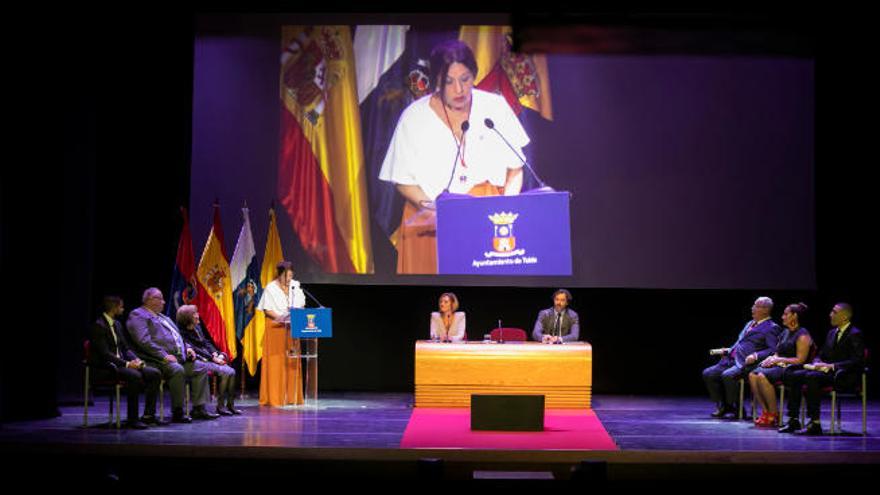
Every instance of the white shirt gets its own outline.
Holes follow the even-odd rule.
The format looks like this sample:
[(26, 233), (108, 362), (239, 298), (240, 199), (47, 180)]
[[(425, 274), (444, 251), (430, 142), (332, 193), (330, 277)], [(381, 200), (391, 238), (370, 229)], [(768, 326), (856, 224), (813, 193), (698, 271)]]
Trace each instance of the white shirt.
[(257, 308), (262, 311), (270, 310), (280, 315), (282, 320), (288, 319), (291, 306), (298, 308), (305, 308), (305, 296), (303, 291), (299, 286), (299, 281), (293, 281), (293, 289), (289, 291), (283, 290), (277, 282), (273, 281), (264, 289), (263, 294)]
[[(447, 335), (452, 342), (460, 342), (464, 340), (466, 327), (466, 316), (465, 312), (459, 311), (453, 314), (449, 330)], [(430, 335), (432, 339), (439, 339), (440, 336), (447, 333), (443, 321), (442, 315), (438, 312), (431, 312)]]
[[(457, 150), (456, 140), (444, 120), (429, 106), (431, 95), (427, 95), (410, 104), (403, 112), (398, 122), (379, 174), (379, 179), (397, 184), (418, 185), (432, 201), (445, 189), (449, 180)], [(485, 118), (491, 118), (497, 130), (507, 139), (520, 156), (524, 156), (521, 148), (529, 143), (529, 138), (518, 119), (502, 96), (473, 88), (471, 113), (469, 118), (470, 128), (466, 133), (464, 149), (464, 160), (466, 167), (458, 160), (449, 190), (453, 193), (465, 194), (474, 186), (486, 181), (501, 188), (506, 182), (507, 170), (521, 168), (522, 163), (496, 132), (487, 128), (484, 122)]]
[(109, 315), (107, 313), (103, 313), (104, 318), (107, 323), (114, 340), (115, 348), (115, 354), (118, 359), (120, 355), (118, 348), (118, 340), (115, 331), (114, 323), (114, 319)]

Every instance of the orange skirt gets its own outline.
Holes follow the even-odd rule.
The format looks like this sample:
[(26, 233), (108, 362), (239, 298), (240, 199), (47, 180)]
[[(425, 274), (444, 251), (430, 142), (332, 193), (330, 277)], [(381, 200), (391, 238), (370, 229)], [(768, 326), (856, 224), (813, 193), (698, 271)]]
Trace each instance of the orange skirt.
[(263, 351), (259, 398), (259, 404), (278, 407), (291, 404), (296, 405), (303, 405), (303, 391), (301, 367), (301, 359), (288, 357), (289, 350), (299, 353), (300, 340), (290, 337), (290, 328), (286, 325), (278, 324), (267, 318), (263, 344)]
[[(436, 213), (418, 209), (407, 200), (403, 213), (399, 230), (399, 239), (397, 245), (398, 256), (397, 269), (397, 274), (436, 274), (438, 270), (436, 235)], [(472, 196), (496, 196), (502, 194), (503, 188), (484, 182), (475, 186), (467, 193)]]

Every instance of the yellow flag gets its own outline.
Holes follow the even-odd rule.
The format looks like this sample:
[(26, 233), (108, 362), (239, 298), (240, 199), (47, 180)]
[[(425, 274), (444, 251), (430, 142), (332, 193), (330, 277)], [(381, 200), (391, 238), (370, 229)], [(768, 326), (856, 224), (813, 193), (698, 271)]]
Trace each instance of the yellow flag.
[[(264, 290), (276, 277), (276, 265), (284, 260), (274, 209), (270, 209), (269, 214), (270, 219), (265, 250), (260, 274), (261, 284)], [(265, 314), (261, 311), (255, 311), (254, 324), (247, 327), (243, 341), (243, 356), (249, 372), (252, 377), (256, 372), (257, 366), (263, 355), (263, 339), (265, 334), (266, 322)]]

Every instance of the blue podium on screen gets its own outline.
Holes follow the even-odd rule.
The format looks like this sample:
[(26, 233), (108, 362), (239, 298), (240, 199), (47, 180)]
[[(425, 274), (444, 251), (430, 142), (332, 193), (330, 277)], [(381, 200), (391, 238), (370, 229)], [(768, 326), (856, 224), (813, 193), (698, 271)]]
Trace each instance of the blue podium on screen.
[(291, 308), (291, 336), (294, 338), (328, 338), (332, 337), (332, 308)]
[(438, 273), (461, 275), (548, 275), (563, 276), (572, 274), (569, 201), (569, 192), (543, 192), (513, 196), (474, 197), (459, 195), (437, 198), (437, 211)]

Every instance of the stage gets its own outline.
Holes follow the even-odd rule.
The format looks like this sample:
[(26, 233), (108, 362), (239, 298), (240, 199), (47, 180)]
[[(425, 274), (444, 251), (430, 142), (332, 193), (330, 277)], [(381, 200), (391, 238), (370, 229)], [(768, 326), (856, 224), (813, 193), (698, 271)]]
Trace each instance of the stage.
[[(871, 477), (880, 456), (880, 402), (869, 402), (867, 437), (855, 433), (861, 431), (861, 410), (858, 401), (843, 402), (843, 434), (808, 437), (778, 434), (774, 429), (757, 429), (748, 421), (710, 419), (711, 404), (704, 397), (670, 398), (595, 395), (593, 412), (613, 440), (613, 448), (594, 450), (514, 448), (404, 448), (400, 447), (414, 410), (412, 394), (323, 393), (317, 407), (260, 408), (254, 399), (240, 401), (243, 416), (156, 427), (143, 431), (94, 427), (82, 428), (82, 405), (61, 407), (61, 418), (4, 424), (0, 434), (6, 469), (13, 476), (31, 477), (39, 483), (68, 477), (41, 477), (48, 465), (55, 474), (69, 470), (71, 475), (102, 482), (117, 480), (134, 484), (153, 480), (152, 467), (163, 471), (170, 479), (187, 478), (196, 470), (200, 476), (218, 476), (230, 483), (297, 478), (337, 480), (350, 478), (467, 480), (500, 472), (503, 477), (530, 476), (568, 480), (586, 472), (594, 481), (607, 477), (608, 481), (666, 480), (741, 476), (760, 479), (805, 475), (804, 482), (818, 474)], [(90, 410), (90, 421), (103, 422), (107, 416), (107, 400), (100, 397)], [(828, 428), (828, 404), (823, 404), (823, 427)]]

